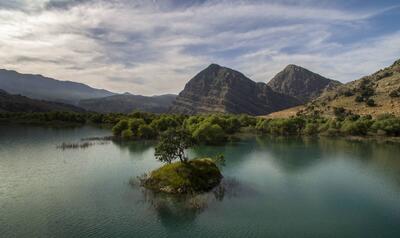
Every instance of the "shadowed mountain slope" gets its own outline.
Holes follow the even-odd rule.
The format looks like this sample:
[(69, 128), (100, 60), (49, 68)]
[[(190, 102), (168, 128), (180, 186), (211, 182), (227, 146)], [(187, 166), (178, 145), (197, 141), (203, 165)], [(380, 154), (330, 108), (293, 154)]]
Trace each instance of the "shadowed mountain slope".
[(199, 73), (186, 84), (184, 90), (179, 94), (172, 107), (170, 112), (186, 114), (209, 113), (231, 113), (235, 114), (244, 113), (252, 115), (261, 115), (280, 110), (297, 105), (300, 103), (297, 99), (274, 91), (264, 83), (256, 83), (237, 71), (211, 63), (211, 65)]
[(324, 89), (342, 84), (340, 82), (329, 79), (308, 70), (299, 66), (293, 65), (288, 65), (285, 69), (280, 72), (272, 79), (268, 82), (268, 86), (270, 86), (274, 91), (294, 97), (304, 103), (316, 98), (322, 93)]
[(85, 110), (74, 106), (61, 103), (39, 100), (31, 99), (27, 97), (19, 95), (12, 95), (8, 93), (3, 90), (0, 90), (0, 112), (42, 112), (59, 111), (82, 112)]
[(93, 111), (97, 112), (108, 113), (112, 112), (129, 113), (135, 111), (141, 111), (157, 113), (164, 113), (168, 111), (176, 97), (176, 95), (169, 95), (171, 94), (156, 96), (148, 96), (134, 95), (128, 93), (117, 95), (101, 98), (83, 100), (79, 102), (79, 106), (89, 111)]
[(23, 74), (10, 70), (0, 69), (0, 88), (11, 94), (19, 94), (34, 99), (38, 99), (62, 102), (74, 104), (78, 103), (80, 100), (84, 99), (104, 97), (114, 95), (114, 93), (105, 90), (92, 88), (85, 84), (68, 81), (61, 81), (39, 75)]
[(354, 81), (327, 89), (317, 98), (304, 106), (288, 109), (281, 112), (274, 113), (269, 116), (278, 117), (286, 115), (301, 114), (311, 115), (318, 114), (325, 116), (332, 117), (339, 113), (348, 114), (371, 115), (375, 117), (384, 114), (392, 114), (400, 116), (400, 60), (398, 60), (387, 68), (380, 70), (370, 75)]

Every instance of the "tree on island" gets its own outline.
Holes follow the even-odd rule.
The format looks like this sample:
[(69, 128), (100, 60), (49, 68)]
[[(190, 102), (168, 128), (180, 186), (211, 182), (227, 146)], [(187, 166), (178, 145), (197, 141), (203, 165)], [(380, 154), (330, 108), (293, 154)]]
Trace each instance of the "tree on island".
[(161, 135), (159, 142), (155, 148), (155, 155), (156, 159), (162, 162), (170, 163), (178, 158), (182, 163), (187, 163), (189, 159), (187, 153), (186, 155), (186, 150), (193, 145), (193, 141), (191, 135), (186, 131), (182, 129), (169, 129)]

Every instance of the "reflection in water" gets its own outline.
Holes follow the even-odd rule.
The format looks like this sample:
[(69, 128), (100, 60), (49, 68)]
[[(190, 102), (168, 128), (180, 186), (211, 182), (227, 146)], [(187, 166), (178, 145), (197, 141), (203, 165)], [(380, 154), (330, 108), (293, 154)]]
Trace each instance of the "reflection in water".
[(236, 180), (232, 190), (222, 186), (209, 193), (192, 197), (173, 197), (132, 188), (126, 183), (129, 179), (158, 168), (162, 164), (155, 160), (152, 142), (112, 143), (90, 147), (85, 150), (58, 150), (56, 145), (66, 142), (77, 142), (82, 138), (110, 136), (110, 130), (87, 127), (76, 129), (55, 130), (30, 127), (0, 127), (0, 225), (1, 237), (216, 237), (387, 237), (400, 238), (399, 222), (400, 218), (400, 144), (384, 144), (371, 141), (351, 141), (340, 138), (249, 138), (219, 147), (200, 146), (190, 151), (191, 157), (224, 154), (227, 165), (223, 167), (224, 183), (233, 176)]
[(112, 140), (113, 144), (117, 146), (122, 150), (127, 150), (133, 156), (134, 156), (138, 157), (142, 155), (154, 146), (154, 142), (152, 141), (124, 141)]
[(155, 211), (159, 219), (165, 228), (170, 228), (173, 230), (177, 230), (177, 224), (182, 228), (194, 222), (197, 216), (206, 210), (212, 203), (221, 202), (226, 198), (228, 199), (237, 197), (242, 194), (249, 194), (250, 189), (246, 189), (240, 185), (236, 179), (230, 178), (224, 178), (219, 185), (209, 192), (201, 194), (175, 195), (171, 194), (159, 193), (143, 188), (138, 187), (137, 183), (131, 183), (135, 188), (139, 188), (142, 194), (143, 199), (140, 201), (146, 204)]
[(259, 147), (258, 149), (263, 151), (263, 153), (270, 154), (278, 166), (287, 172), (292, 173), (298, 172), (314, 165), (318, 163), (322, 159), (323, 151), (317, 146), (315, 146), (317, 140), (314, 138), (301, 138), (279, 137), (272, 138), (270, 137), (257, 137), (256, 140), (257, 144)]

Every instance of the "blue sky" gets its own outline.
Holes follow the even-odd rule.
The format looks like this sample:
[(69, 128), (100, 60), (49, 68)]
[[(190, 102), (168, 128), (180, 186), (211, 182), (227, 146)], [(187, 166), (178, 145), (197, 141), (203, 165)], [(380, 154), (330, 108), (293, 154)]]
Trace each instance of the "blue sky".
[(304, 0), (300, 1), (292, 0), (241, 1), (211, 0), (192, 1), (178, 0), (162, 1), (152, 0), (2, 0), (0, 4), (0, 67), (27, 73), (41, 74), (59, 79), (80, 82), (114, 91), (148, 95), (179, 92), (190, 78), (211, 63), (217, 63), (240, 71), (255, 81), (266, 82), (288, 64), (297, 64), (327, 77), (345, 82), (356, 79), (389, 65), (400, 57), (400, 1), (390, 0), (377, 1), (367, 0)]

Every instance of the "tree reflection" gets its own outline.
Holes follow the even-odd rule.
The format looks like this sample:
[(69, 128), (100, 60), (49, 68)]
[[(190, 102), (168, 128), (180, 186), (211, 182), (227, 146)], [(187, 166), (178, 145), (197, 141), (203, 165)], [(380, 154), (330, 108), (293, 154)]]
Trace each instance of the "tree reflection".
[(149, 205), (149, 208), (155, 211), (159, 219), (163, 226), (172, 231), (175, 231), (180, 228), (182, 229), (196, 220), (197, 216), (206, 210), (211, 204), (218, 202), (222, 202), (224, 199), (237, 197), (240, 193), (244, 191), (236, 180), (231, 178), (226, 178), (222, 180), (221, 184), (209, 192), (201, 194), (179, 195), (174, 195), (162, 193), (157, 193), (147, 189), (141, 188), (141, 192), (143, 197), (142, 202)]
[(117, 146), (122, 150), (127, 150), (132, 156), (139, 157), (142, 155), (154, 146), (154, 142), (152, 141), (126, 141), (112, 140), (113, 144)]
[(286, 137), (257, 137), (256, 140), (259, 150), (263, 151), (267, 154), (271, 156), (275, 163), (281, 168), (290, 173), (294, 173), (308, 168), (317, 164), (323, 157), (323, 151), (317, 145), (317, 138)]

